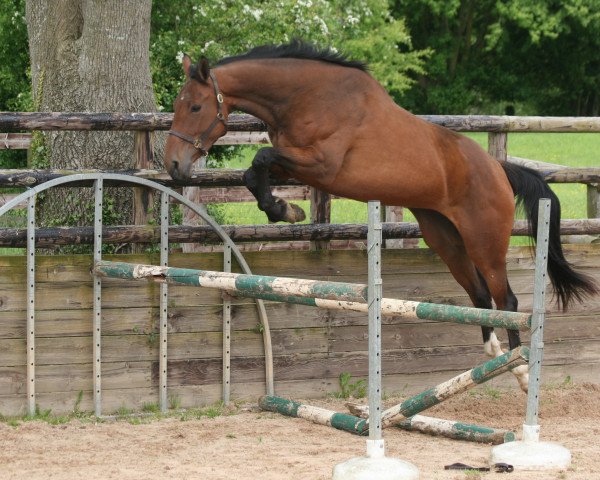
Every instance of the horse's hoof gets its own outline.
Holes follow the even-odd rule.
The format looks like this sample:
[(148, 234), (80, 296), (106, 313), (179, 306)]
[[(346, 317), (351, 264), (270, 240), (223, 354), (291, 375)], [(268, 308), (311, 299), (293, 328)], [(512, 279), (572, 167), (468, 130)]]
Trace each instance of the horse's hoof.
[(284, 221), (292, 224), (298, 222), (303, 221), (306, 217), (305, 213), (299, 206), (287, 202), (279, 197), (275, 197), (275, 204), (273, 208), (269, 209), (265, 209), (270, 222), (275, 223), (275, 222)]
[(528, 379), (529, 381), (528, 365), (522, 365), (512, 369), (511, 371), (515, 376), (517, 380), (522, 391), (526, 393), (528, 392)]
[(286, 211), (286, 220), (290, 223), (300, 222), (306, 219), (306, 215), (304, 210), (297, 205), (292, 203), (288, 203)]

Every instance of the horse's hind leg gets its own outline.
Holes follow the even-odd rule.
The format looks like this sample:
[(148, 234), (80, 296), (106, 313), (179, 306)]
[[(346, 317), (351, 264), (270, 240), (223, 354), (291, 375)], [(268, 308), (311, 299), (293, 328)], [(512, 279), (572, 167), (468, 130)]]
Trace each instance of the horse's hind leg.
[[(432, 210), (413, 209), (422, 231), (423, 237), (427, 243), (445, 262), (454, 278), (466, 291), (475, 307), (491, 309), (493, 295), (488, 287), (487, 280), (469, 256), (462, 237), (452, 222), (442, 215)], [(481, 327), (484, 345), (484, 351), (491, 357), (496, 357), (503, 354), (500, 343), (496, 336), (492, 327)], [(506, 282), (506, 299), (499, 308), (517, 310), (517, 300)], [(523, 372), (513, 368), (513, 372), (517, 378), (522, 389), (526, 389), (527, 382), (526, 367)], [(518, 331), (508, 331), (510, 348), (516, 348), (520, 343)]]
[(244, 174), (243, 178), (247, 187), (257, 200), (259, 209), (265, 212), (268, 218), (271, 222), (283, 221), (294, 223), (305, 219), (305, 213), (301, 208), (294, 204), (289, 203), (282, 199), (272, 195), (270, 184), (270, 172), (271, 166), (281, 159), (275, 149), (266, 147), (259, 150), (256, 155), (251, 166)]
[[(466, 291), (475, 307), (488, 309), (492, 309), (492, 297), (485, 281), (467, 254), (462, 238), (456, 228), (445, 216), (431, 210), (412, 209), (418, 221), (425, 241), (442, 259), (455, 279)], [(485, 352), (491, 356), (497, 356), (500, 346), (492, 327), (482, 327)]]
[(444, 216), (432, 210), (412, 209), (421, 229), (424, 240), (441, 258), (448, 267), (455, 280), (464, 288), (474, 305), (479, 308), (492, 308), (492, 301), (490, 293), (485, 282), (468, 256), (460, 234), (452, 223)]
[[(512, 224), (512, 217), (509, 219), (500, 217), (477, 218), (476, 211), (465, 212), (459, 222), (461, 235), (467, 252), (488, 288), (498, 310), (517, 311), (518, 305), (518, 300), (512, 291), (508, 282), (506, 266), (506, 257)], [(511, 370), (517, 379), (522, 390), (527, 391), (528, 381), (528, 366), (524, 365)], [(510, 350), (521, 345), (519, 330), (507, 330)], [(499, 355), (503, 353), (499, 347), (494, 355)]]

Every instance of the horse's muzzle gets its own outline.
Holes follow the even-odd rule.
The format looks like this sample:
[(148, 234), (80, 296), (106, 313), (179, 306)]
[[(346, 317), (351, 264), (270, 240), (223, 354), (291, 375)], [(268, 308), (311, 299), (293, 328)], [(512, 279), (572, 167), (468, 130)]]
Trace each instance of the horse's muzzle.
[(182, 163), (176, 160), (171, 161), (171, 166), (168, 171), (169, 175), (176, 181), (185, 181), (190, 179), (191, 175), (191, 169), (192, 163), (188, 162), (189, 168), (182, 168)]

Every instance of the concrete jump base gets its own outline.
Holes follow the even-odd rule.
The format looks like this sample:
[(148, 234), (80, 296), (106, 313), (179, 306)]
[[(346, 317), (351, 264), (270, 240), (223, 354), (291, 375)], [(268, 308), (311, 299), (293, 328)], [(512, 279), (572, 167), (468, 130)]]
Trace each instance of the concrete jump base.
[(333, 475), (333, 480), (419, 480), (419, 473), (418, 468), (408, 462), (393, 458), (387, 457), (356, 457), (334, 466)]
[(559, 444), (550, 442), (516, 441), (499, 445), (493, 448), (490, 457), (490, 464), (505, 463), (512, 465), (516, 471), (520, 470), (524, 471), (529, 470), (563, 470), (568, 468), (571, 463), (571, 454), (569, 450)]

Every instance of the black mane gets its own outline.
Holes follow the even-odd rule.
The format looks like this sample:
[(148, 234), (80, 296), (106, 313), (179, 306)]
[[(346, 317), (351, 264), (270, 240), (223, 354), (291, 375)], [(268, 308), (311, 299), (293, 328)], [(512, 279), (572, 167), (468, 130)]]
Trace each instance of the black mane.
[(228, 57), (219, 61), (215, 66), (223, 65), (238, 61), (247, 60), (287, 58), (291, 58), (322, 61), (347, 67), (359, 69), (363, 71), (367, 71), (367, 66), (364, 62), (349, 60), (343, 55), (328, 48), (320, 49), (307, 42), (299, 40), (294, 40), (288, 44), (276, 45), (265, 45), (256, 47), (244, 54)]

